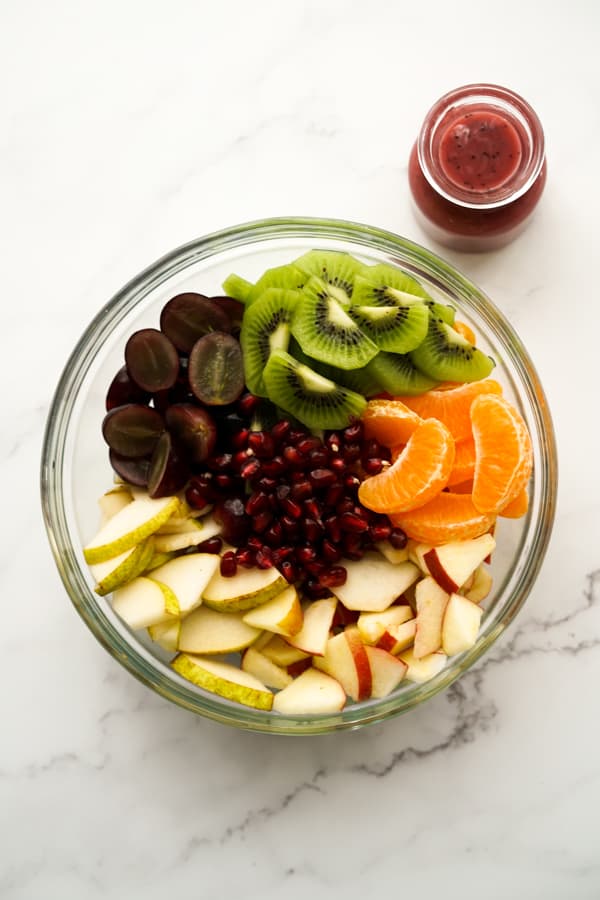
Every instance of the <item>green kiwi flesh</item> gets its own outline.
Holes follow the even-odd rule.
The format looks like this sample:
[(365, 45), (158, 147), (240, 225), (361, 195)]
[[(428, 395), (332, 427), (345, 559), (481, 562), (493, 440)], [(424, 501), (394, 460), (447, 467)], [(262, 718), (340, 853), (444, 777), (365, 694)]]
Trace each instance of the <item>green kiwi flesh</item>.
[(384, 391), (394, 396), (403, 395), (418, 395), (426, 392), (436, 387), (439, 382), (432, 379), (418, 370), (411, 360), (410, 356), (390, 353), (382, 351), (366, 366), (367, 374), (378, 383), (380, 391)]
[(297, 291), (301, 290), (307, 280), (307, 276), (293, 264), (288, 264), (266, 270), (265, 272), (252, 287), (245, 301), (247, 307), (251, 306), (268, 288), (278, 288)]
[(424, 338), (428, 329), (429, 312), (425, 304), (414, 296), (407, 300), (392, 306), (360, 306), (354, 305), (348, 310), (349, 314), (359, 326), (378, 346), (382, 350), (404, 354), (416, 348)]
[(358, 393), (368, 398), (376, 395), (382, 391), (381, 387), (377, 381), (368, 371), (368, 366), (351, 370), (344, 370), (311, 358), (305, 354), (296, 340), (292, 337), (287, 351), (299, 362), (313, 369), (319, 374), (340, 385)]
[(290, 338), (290, 325), (299, 296), (297, 292), (280, 288), (267, 288), (256, 301), (245, 308), (240, 335), (240, 342), (243, 353), (246, 386), (251, 392), (259, 396), (267, 396), (263, 375), (264, 369), (270, 354), (276, 349), (287, 350)]
[(222, 285), (225, 295), (241, 302), (245, 303), (253, 287), (252, 283), (232, 272), (225, 280)]
[(420, 297), (436, 317), (440, 317), (451, 325), (454, 321), (455, 311), (453, 307), (438, 303), (432, 299), (419, 282), (403, 271), (384, 264), (380, 264), (370, 267), (364, 267), (363, 272), (356, 276), (352, 302), (358, 305), (392, 305), (406, 300), (406, 295)]
[(366, 267), (348, 254), (336, 251), (326, 251), (312, 250), (295, 260), (293, 264), (308, 275), (317, 277), (329, 285), (331, 295), (343, 305), (348, 306), (352, 299), (355, 277), (363, 271)]
[(433, 379), (463, 383), (475, 381), (488, 377), (495, 365), (494, 360), (475, 347), (447, 323), (431, 316), (428, 332), (424, 340), (410, 355), (413, 364), (423, 373)]
[(378, 347), (359, 327), (333, 295), (325, 282), (313, 276), (304, 287), (301, 300), (296, 307), (291, 326), (292, 332), (302, 349), (308, 356), (346, 370), (362, 367), (378, 353)]
[(273, 402), (312, 429), (344, 428), (355, 417), (360, 417), (366, 408), (366, 399), (359, 394), (349, 390), (324, 377), (311, 368), (299, 362), (286, 352), (281, 350), (275, 350), (270, 356), (264, 371), (264, 378), (269, 397)]

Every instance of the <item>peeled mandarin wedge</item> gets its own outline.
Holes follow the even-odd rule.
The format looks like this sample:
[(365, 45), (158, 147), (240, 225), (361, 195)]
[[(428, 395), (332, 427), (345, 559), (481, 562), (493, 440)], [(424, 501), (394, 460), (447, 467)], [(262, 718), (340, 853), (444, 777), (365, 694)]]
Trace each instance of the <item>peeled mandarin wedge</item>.
[(401, 401), (380, 399), (374, 399), (369, 401), (362, 418), (366, 437), (375, 439), (387, 447), (394, 447), (399, 444), (405, 444), (421, 421), (420, 417)]
[(449, 487), (463, 483), (473, 479), (475, 466), (475, 445), (473, 439), (467, 439), (456, 443), (455, 448), (455, 458), (453, 467), (448, 482)]
[(517, 497), (501, 510), (499, 516), (506, 518), (519, 518), (523, 516), (527, 513), (529, 506), (529, 497), (527, 489), (525, 487), (517, 496)]
[(408, 536), (416, 541), (436, 545), (458, 540), (466, 540), (477, 537), (487, 532), (494, 525), (495, 516), (480, 513), (475, 507), (470, 494), (459, 494), (443, 491), (423, 506), (412, 511), (390, 516), (393, 524), (403, 529)]
[(499, 383), (492, 379), (488, 379), (448, 388), (431, 390), (424, 394), (412, 397), (408, 396), (395, 397), (422, 418), (436, 418), (445, 424), (457, 442), (472, 437), (470, 414), (471, 404), (476, 397), (483, 394), (502, 395), (502, 389)]
[(359, 487), (359, 500), (364, 506), (377, 512), (389, 514), (412, 510), (425, 504), (443, 489), (447, 483), (454, 460), (454, 442), (448, 429), (440, 422), (434, 419), (429, 419), (420, 423), (409, 439), (404, 450), (393, 464), (379, 474), (365, 479)]
[(474, 400), (471, 406), (471, 418), (476, 454), (472, 499), (475, 506), (482, 513), (497, 514), (515, 500), (526, 486), (532, 471), (533, 457), (531, 440), (525, 422), (517, 410), (504, 398), (492, 395), (481, 395)]
[(455, 320), (452, 327), (468, 341), (472, 344), (476, 346), (477, 340), (475, 334), (468, 324), (458, 320)]

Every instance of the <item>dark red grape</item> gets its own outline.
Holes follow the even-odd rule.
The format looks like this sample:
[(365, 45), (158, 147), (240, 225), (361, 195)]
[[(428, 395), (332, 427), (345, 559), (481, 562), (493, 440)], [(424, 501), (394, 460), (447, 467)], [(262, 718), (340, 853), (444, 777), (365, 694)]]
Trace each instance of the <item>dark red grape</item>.
[(149, 328), (135, 332), (129, 339), (125, 348), (125, 359), (129, 375), (138, 386), (144, 390), (154, 393), (172, 388), (176, 383), (179, 372), (179, 357), (176, 349), (172, 342), (160, 330)]
[(200, 337), (215, 331), (229, 333), (231, 329), (231, 321), (226, 308), (220, 304), (198, 293), (189, 292), (180, 294), (171, 299), (163, 308), (160, 318), (160, 328), (179, 350), (185, 353), (190, 353), (194, 345)]
[(155, 448), (151, 461), (148, 479), (148, 492), (153, 499), (173, 495), (183, 488), (189, 475), (186, 463), (178, 452), (168, 432), (163, 432)]
[(243, 501), (237, 497), (228, 497), (214, 505), (213, 516), (222, 529), (222, 536), (225, 541), (236, 546), (242, 545), (250, 533), (251, 519), (246, 513)]
[(230, 297), (224, 296), (219, 296), (211, 298), (221, 309), (225, 311), (229, 318), (231, 325), (231, 330), (234, 334), (240, 330), (245, 309), (244, 304)]
[(109, 387), (106, 398), (106, 410), (109, 411), (117, 407), (130, 403), (137, 403), (144, 404), (149, 402), (150, 398), (150, 394), (140, 388), (130, 377), (125, 365), (117, 373)]
[(164, 429), (163, 419), (157, 411), (140, 404), (128, 404), (110, 410), (104, 418), (102, 426), (103, 437), (112, 450), (124, 457), (133, 458), (146, 456), (152, 453), (157, 442)]
[(213, 419), (205, 409), (188, 403), (173, 404), (167, 409), (165, 418), (167, 426), (173, 436), (184, 448), (192, 462), (200, 463), (206, 460), (214, 450), (217, 434), (217, 430)]
[(188, 375), (190, 386), (196, 398), (205, 404), (219, 406), (229, 404), (240, 396), (244, 387), (244, 374), (241, 348), (239, 342), (231, 335), (220, 332), (214, 332), (199, 339), (194, 345), (189, 358)]
[(148, 483), (148, 479), (150, 468), (150, 457), (145, 457), (132, 459), (122, 456), (111, 449), (109, 452), (109, 459), (112, 467), (118, 476), (128, 483), (140, 487), (146, 487)]

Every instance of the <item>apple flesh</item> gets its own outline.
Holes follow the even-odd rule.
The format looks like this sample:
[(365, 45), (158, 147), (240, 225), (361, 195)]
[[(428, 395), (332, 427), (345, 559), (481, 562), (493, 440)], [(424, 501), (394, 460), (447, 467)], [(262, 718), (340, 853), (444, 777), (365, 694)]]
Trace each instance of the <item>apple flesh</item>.
[(371, 697), (382, 698), (387, 696), (395, 689), (405, 676), (408, 667), (404, 662), (383, 649), (367, 646), (365, 649), (371, 670), (372, 682)]
[(462, 592), (468, 599), (474, 603), (481, 603), (489, 594), (491, 590), (493, 582), (492, 577), (485, 565), (481, 564), (476, 570), (472, 578), (472, 581), (468, 589)]
[(476, 642), (481, 622), (482, 610), (478, 605), (460, 594), (455, 593), (450, 596), (443, 620), (442, 635), (442, 642), (443, 650), (449, 657), (470, 649)]
[(440, 649), (442, 644), (442, 623), (449, 596), (432, 577), (429, 576), (418, 582), (416, 589), (416, 604), (417, 608), (416, 625), (416, 631), (414, 643), (414, 654), (416, 658), (421, 658), (429, 655)]
[(418, 568), (412, 562), (391, 563), (376, 552), (369, 552), (359, 561), (344, 560), (344, 566), (347, 572), (346, 584), (331, 588), (343, 605), (350, 610), (378, 612), (385, 610), (416, 580), (419, 574)]
[(399, 625), (388, 624), (383, 633), (377, 642), (377, 647), (386, 651), (393, 655), (397, 655), (413, 645), (416, 632), (416, 619), (414, 618)]
[(288, 642), (278, 635), (273, 636), (269, 634), (269, 640), (267, 644), (261, 646), (261, 641), (262, 635), (258, 640), (259, 648), (261, 652), (276, 664), (286, 668), (302, 661), (310, 659), (310, 654), (290, 645)]
[(245, 614), (244, 621), (254, 627), (287, 636), (297, 635), (303, 624), (303, 614), (297, 591), (293, 586), (289, 586), (271, 599)]
[(273, 709), (280, 713), (288, 715), (304, 715), (333, 713), (341, 710), (346, 702), (346, 695), (342, 686), (335, 679), (324, 673), (313, 668), (309, 668), (294, 679), (292, 683), (274, 696)]
[(336, 598), (332, 597), (313, 601), (303, 610), (303, 624), (299, 632), (286, 638), (288, 644), (312, 656), (323, 656), (325, 651), (337, 603)]
[(273, 694), (264, 684), (252, 675), (232, 665), (189, 654), (179, 654), (171, 663), (172, 668), (184, 678), (204, 689), (228, 699), (257, 709), (270, 710), (273, 705)]
[(357, 625), (362, 641), (366, 644), (375, 645), (385, 632), (388, 626), (393, 625), (400, 625), (413, 618), (413, 612), (410, 606), (406, 605), (390, 606), (388, 609), (381, 612), (369, 613), (361, 613), (357, 621)]
[(293, 682), (293, 677), (283, 668), (274, 663), (262, 653), (251, 646), (243, 654), (241, 663), (241, 667), (243, 671), (247, 672), (257, 678), (270, 688), (283, 689)]
[(408, 546), (401, 549), (395, 549), (389, 541), (385, 540), (375, 544), (375, 548), (391, 563), (395, 565), (409, 560), (409, 555)]
[(432, 548), (423, 553), (423, 559), (431, 576), (435, 579), (442, 589), (449, 594), (458, 591), (477, 568), (492, 551), (495, 547), (495, 540), (491, 534), (485, 534), (477, 538), (469, 540), (450, 542), (446, 544)]
[(422, 658), (416, 658), (412, 648), (401, 653), (399, 659), (403, 661), (407, 667), (405, 676), (406, 680), (418, 683), (423, 683), (429, 680), (439, 673), (445, 666), (447, 658), (446, 654), (438, 651)]
[(368, 657), (357, 628), (351, 628), (329, 639), (327, 643), (324, 657), (314, 657), (313, 662), (314, 667), (336, 679), (342, 686), (346, 694), (356, 701), (367, 699), (371, 695), (372, 679)]

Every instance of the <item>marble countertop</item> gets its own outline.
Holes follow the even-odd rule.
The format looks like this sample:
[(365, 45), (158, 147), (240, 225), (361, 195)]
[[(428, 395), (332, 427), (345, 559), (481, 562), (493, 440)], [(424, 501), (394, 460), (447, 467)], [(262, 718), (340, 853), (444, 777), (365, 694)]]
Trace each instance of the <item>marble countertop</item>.
[[(0, 896), (5, 900), (191, 897), (255, 898), (360, 897), (383, 888), (406, 896), (577, 900), (600, 897), (600, 766), (598, 760), (598, 685), (600, 681), (600, 438), (596, 396), (600, 308), (588, 272), (598, 259), (599, 184), (594, 171), (600, 134), (600, 7), (592, 0), (541, 5), (516, 0), (471, 10), (444, 3), (340, 2), (116, 2), (97, 4), (7, 0), (0, 8), (0, 82), (4, 87), (0, 138), (3, 415), (2, 470), (7, 512), (0, 528), (0, 593), (5, 609), (0, 640), (2, 733), (0, 751)], [(451, 87), (479, 79), (509, 85), (531, 100), (545, 125), (549, 166), (548, 187), (535, 221), (515, 244), (482, 256), (443, 253), (482, 287), (511, 319), (538, 366), (554, 416), (561, 464), (558, 516), (548, 556), (525, 610), (490, 653), (449, 690), (404, 717), (359, 732), (296, 740), (235, 732), (177, 709), (133, 680), (94, 640), (71, 607), (53, 564), (41, 519), (37, 480), (42, 431), (53, 390), (69, 351), (93, 315), (120, 286), (152, 260), (196, 235), (268, 215), (328, 215), (379, 225), (435, 248), (412, 221), (407, 192), (407, 156), (421, 119), (433, 100)]]

